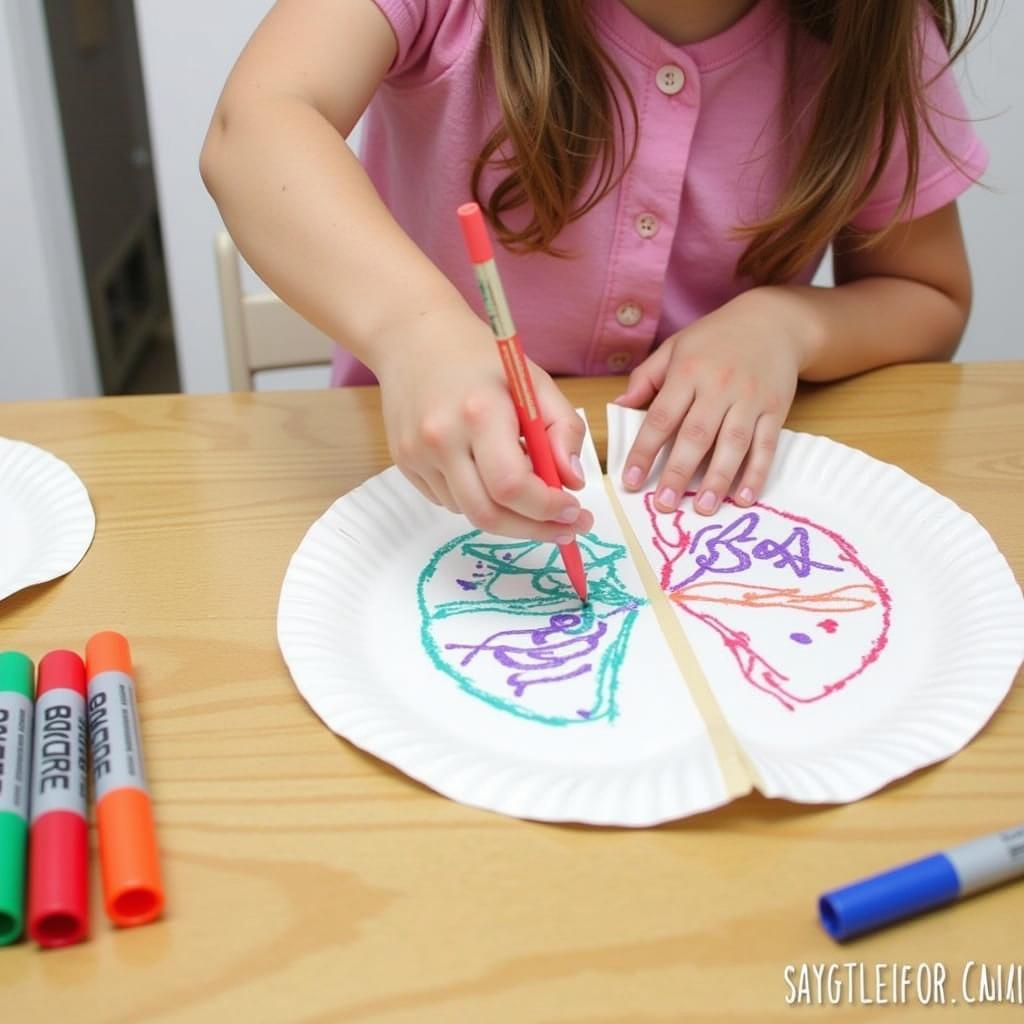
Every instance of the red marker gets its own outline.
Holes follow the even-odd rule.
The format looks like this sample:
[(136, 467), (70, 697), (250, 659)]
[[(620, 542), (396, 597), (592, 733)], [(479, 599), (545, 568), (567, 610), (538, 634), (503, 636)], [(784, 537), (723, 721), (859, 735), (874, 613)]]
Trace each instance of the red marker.
[(89, 639), (86, 650), (88, 685), (88, 722), (105, 907), (110, 920), (123, 927), (148, 923), (162, 914), (164, 898), (151, 802), (144, 779), (139, 725), (135, 701), (130, 650), (127, 640), (116, 632), (100, 632)]
[[(535, 472), (549, 486), (561, 488), (563, 484), (557, 469), (520, 340), (517, 335), (495, 262), (491, 243), (478, 203), (469, 203), (459, 207), (457, 212), (470, 258), (498, 346), (503, 366), (531, 463)], [(575, 540), (559, 548), (568, 576), (581, 601), (587, 600), (587, 580), (578, 544)]]
[(88, 876), (86, 687), (85, 667), (80, 657), (71, 651), (59, 650), (48, 653), (39, 663), (31, 792), (31, 827), (29, 845), (28, 935), (45, 948), (61, 947), (82, 941), (88, 935)]

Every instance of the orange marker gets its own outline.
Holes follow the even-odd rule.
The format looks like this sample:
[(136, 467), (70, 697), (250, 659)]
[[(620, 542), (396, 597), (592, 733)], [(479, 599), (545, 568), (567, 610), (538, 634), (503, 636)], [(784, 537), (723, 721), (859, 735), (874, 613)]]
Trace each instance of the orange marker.
[(121, 634), (111, 631), (94, 634), (86, 646), (86, 668), (88, 680), (88, 720), (104, 900), (108, 917), (117, 925), (125, 927), (147, 923), (161, 916), (164, 898), (151, 802), (145, 784), (129, 644)]

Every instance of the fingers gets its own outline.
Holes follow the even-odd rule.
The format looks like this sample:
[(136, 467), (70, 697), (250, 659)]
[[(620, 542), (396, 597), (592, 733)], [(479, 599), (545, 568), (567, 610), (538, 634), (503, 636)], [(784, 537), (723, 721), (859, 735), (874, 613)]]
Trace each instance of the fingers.
[(617, 404), (632, 408), (640, 408), (649, 404), (664, 385), (672, 352), (672, 346), (666, 343), (660, 346), (638, 366), (630, 374), (626, 390), (613, 401)]
[(713, 397), (698, 397), (688, 411), (679, 428), (676, 439), (670, 451), (656, 488), (655, 505), (660, 511), (671, 511), (678, 508), (686, 489), (698, 467), (713, 444), (722, 422), (725, 411)]
[(687, 486), (710, 447), (706, 440), (710, 433), (714, 438), (714, 450), (694, 501), (694, 508), (699, 514), (710, 515), (716, 512), (732, 487), (736, 505), (744, 507), (752, 505), (763, 491), (777, 447), (782, 424), (780, 418), (772, 414), (757, 416), (754, 409), (737, 404), (730, 409), (713, 435), (715, 415), (703, 413), (696, 401), (680, 428), (678, 436), (656, 490), (655, 506), (662, 511), (672, 511), (677, 507)]
[(488, 446), (486, 437), (482, 437), (474, 444), (473, 453), (475, 467), (488, 498), (497, 505), (521, 517), (539, 522), (554, 521), (566, 525), (576, 524), (582, 512), (577, 499), (559, 488), (550, 487), (534, 473), (528, 458), (515, 446), (511, 452)]
[(584, 422), (553, 380), (545, 373), (533, 370), (533, 378), (542, 415), (544, 419), (559, 475), (566, 486), (576, 490), (582, 488), (585, 483), (580, 455), (586, 430)]
[(579, 490), (585, 485), (585, 479), (580, 454), (585, 433), (584, 421), (573, 410), (569, 417), (556, 420), (548, 425), (548, 434), (559, 474), (564, 484), (574, 490)]
[(728, 411), (719, 428), (713, 454), (694, 501), (695, 510), (701, 514), (710, 515), (717, 511), (724, 497), (728, 492), (750, 448), (754, 435), (757, 418), (756, 409), (738, 404)]
[(762, 492), (770, 470), (778, 444), (783, 421), (776, 415), (765, 413), (758, 418), (754, 430), (745, 467), (740, 474), (739, 483), (735, 490), (735, 499), (738, 505), (748, 506), (756, 500)]
[(687, 414), (694, 396), (693, 386), (685, 379), (678, 386), (663, 389), (658, 394), (647, 413), (626, 459), (623, 474), (623, 483), (629, 490), (638, 490), (646, 481), (652, 465), (661, 450), (675, 433)]
[(574, 525), (582, 514), (578, 499), (560, 488), (550, 487), (534, 473), (530, 461), (518, 444), (518, 430), (498, 416), (483, 416), (472, 422), (472, 457), (484, 489), (492, 502), (523, 518), (540, 522), (555, 521), (564, 525)]
[[(424, 497), (466, 517), (479, 528), (490, 533), (562, 544), (570, 542), (577, 533), (591, 530), (594, 516), (581, 508), (577, 497), (557, 486), (549, 486), (535, 472), (520, 443), (517, 417), (505, 388), (482, 391), (447, 409), (441, 405), (414, 419), (409, 430), (396, 439), (393, 452), (397, 466)], [(578, 456), (586, 427), (549, 378), (541, 372), (545, 393), (544, 406), (560, 474), (575, 487), (584, 485)]]
[[(579, 512), (573, 525), (550, 521), (541, 522), (513, 511), (494, 500), (485, 488), (482, 476), (473, 460), (467, 457), (456, 461), (449, 469), (447, 479), (453, 494), (461, 510), (476, 527), (488, 533), (552, 543), (565, 544), (576, 538), (576, 530), (585, 531), (593, 526), (593, 518), (589, 512)], [(542, 488), (548, 489), (539, 478), (533, 477)], [(570, 496), (562, 494), (563, 502)]]

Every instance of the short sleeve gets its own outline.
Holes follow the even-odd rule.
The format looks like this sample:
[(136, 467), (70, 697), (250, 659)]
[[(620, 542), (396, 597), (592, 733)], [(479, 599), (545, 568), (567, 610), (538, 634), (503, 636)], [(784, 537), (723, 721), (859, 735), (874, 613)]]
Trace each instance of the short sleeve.
[(423, 85), (440, 76), (453, 65), (466, 50), (475, 31), (479, 29), (480, 16), (476, 0), (373, 0), (390, 24), (397, 42), (397, 55), (384, 80), (396, 84)]
[[(919, 165), (917, 185), (911, 204), (899, 219), (907, 221), (927, 215), (950, 203), (970, 187), (985, 171), (988, 161), (988, 152), (975, 132), (952, 69), (947, 66), (949, 56), (934, 20), (926, 14), (922, 52), (922, 72), (926, 86), (925, 100), (928, 122), (919, 121)], [(907, 175), (906, 139), (902, 132), (898, 132), (891, 153), (877, 185), (850, 224), (853, 228), (864, 231), (880, 230), (891, 222), (900, 204)]]

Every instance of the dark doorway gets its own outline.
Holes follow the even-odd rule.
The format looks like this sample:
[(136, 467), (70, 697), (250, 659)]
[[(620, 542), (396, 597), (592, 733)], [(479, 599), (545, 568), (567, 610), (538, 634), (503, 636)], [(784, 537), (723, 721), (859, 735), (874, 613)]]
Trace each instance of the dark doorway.
[(132, 0), (43, 0), (83, 268), (103, 389), (106, 394), (179, 391), (180, 386), (168, 299), (142, 77)]

